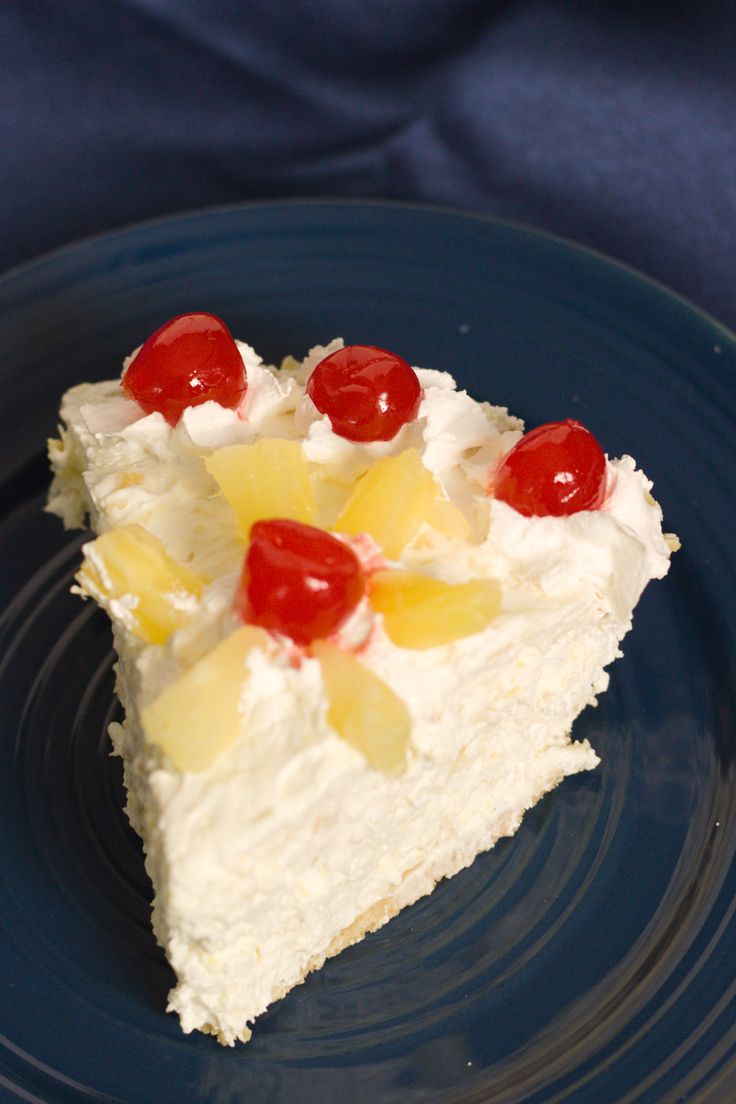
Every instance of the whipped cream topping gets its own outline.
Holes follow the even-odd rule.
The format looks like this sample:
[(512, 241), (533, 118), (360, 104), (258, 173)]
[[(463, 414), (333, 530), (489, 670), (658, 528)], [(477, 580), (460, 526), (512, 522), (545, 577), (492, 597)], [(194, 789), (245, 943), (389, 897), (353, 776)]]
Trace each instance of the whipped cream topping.
[[(208, 1029), (226, 1043), (248, 1036), (248, 1023), (342, 943), (350, 926), (374, 927), (518, 826), (522, 813), (566, 775), (595, 766), (598, 758), (586, 742), (571, 743), (572, 720), (608, 686), (606, 667), (616, 656), (646, 581), (666, 574), (670, 552), (650, 483), (629, 457), (608, 461), (605, 508), (564, 517), (527, 518), (485, 494), (495, 463), (521, 436), (523, 425), (503, 408), (473, 401), (445, 372), (416, 368), (424, 393), (417, 418), (389, 441), (358, 445), (338, 437), (304, 392), (314, 365), (342, 342), (313, 348), (302, 363), (289, 358), (280, 369), (265, 365), (249, 346), (238, 343), (248, 374), (248, 391), (237, 412), (209, 402), (187, 410), (175, 428), (157, 414), (143, 415), (115, 381), (74, 387), (63, 399), (61, 439), (49, 445), (55, 476), (48, 507), (70, 526), (81, 525), (86, 513), (97, 532), (135, 520), (161, 539), (171, 556), (211, 579), (189, 621), (162, 647), (144, 645), (126, 630), (126, 610), (111, 609), (119, 657), (119, 689), (127, 720), (111, 732), (116, 751), (124, 757), (129, 817), (142, 836), (155, 891), (154, 928), (180, 980), (170, 999), (186, 1030)], [(301, 440), (305, 457), (338, 485), (348, 487), (378, 458), (413, 448), (475, 528), (473, 540), (449, 542), (430, 530), (422, 532), (402, 553), (402, 565), (453, 583), (489, 577), (501, 583), (502, 612), (482, 633), (419, 652), (394, 646), (365, 602), (343, 628), (340, 640), (405, 700), (413, 721), (407, 771), (395, 777), (373, 769), (329, 727), (319, 664), (308, 657), (298, 664), (279, 642), (249, 655), (239, 703), (240, 737), (203, 772), (180, 772), (143, 736), (138, 711), (235, 627), (230, 608), (244, 551), (229, 507), (202, 462), (212, 449), (271, 436)], [(359, 554), (369, 559), (378, 553), (364, 539)]]

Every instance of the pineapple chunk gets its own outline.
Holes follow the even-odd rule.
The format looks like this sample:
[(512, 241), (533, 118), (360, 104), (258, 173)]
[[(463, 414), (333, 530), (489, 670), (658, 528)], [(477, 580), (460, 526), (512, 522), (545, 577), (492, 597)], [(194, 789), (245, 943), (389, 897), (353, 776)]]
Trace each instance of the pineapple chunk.
[(111, 529), (83, 547), (84, 561), (76, 577), (82, 593), (92, 597), (116, 620), (122, 620), (134, 635), (148, 644), (163, 644), (171, 633), (187, 621), (192, 600), (199, 598), (206, 581), (171, 558), (160, 541), (137, 523)]
[(119, 488), (122, 489), (141, 485), (145, 479), (141, 472), (133, 470), (122, 471), (119, 477)]
[(344, 483), (331, 478), (323, 466), (317, 464), (311, 474), (311, 480), (315, 503), (315, 524), (323, 528), (333, 529), (337, 519), (341, 514), (352, 491), (354, 483)]
[(232, 445), (216, 450), (205, 461), (206, 468), (215, 479), (223, 495), (235, 513), (240, 534), (247, 541), (253, 523), (264, 518), (283, 518), (311, 524), (316, 510), (307, 467), (300, 442), (275, 438), (265, 438), (251, 445)]
[(414, 538), (424, 522), (448, 538), (462, 540), (468, 538), (470, 527), (463, 514), (443, 496), (443, 490), (423, 463), (417, 449), (408, 449), (399, 455), (380, 459), (359, 479), (334, 528), (347, 534), (369, 533), (389, 558), (398, 559), (406, 545)]
[(499, 613), (501, 596), (500, 586), (495, 580), (481, 579), (459, 584), (450, 584), (417, 572), (407, 571), (379, 571), (371, 576), (369, 597), (372, 608), (383, 615), (384, 630), (395, 645), (411, 649), (425, 649), (445, 644), (460, 638), (482, 631)]
[(411, 725), (410, 714), (405, 704), (387, 684), (356, 658), (324, 640), (316, 640), (312, 646), (312, 652), (320, 661), (323, 680), (328, 700), (327, 721), (344, 740), (363, 754), (371, 766), (386, 772), (398, 771), (405, 766)]
[(267, 633), (253, 626), (243, 626), (222, 641), (142, 711), (142, 723), (147, 739), (164, 751), (178, 769), (193, 772), (205, 770), (218, 755), (235, 741), (239, 733), (238, 703), (247, 675), (245, 662), (251, 650), (267, 643)]

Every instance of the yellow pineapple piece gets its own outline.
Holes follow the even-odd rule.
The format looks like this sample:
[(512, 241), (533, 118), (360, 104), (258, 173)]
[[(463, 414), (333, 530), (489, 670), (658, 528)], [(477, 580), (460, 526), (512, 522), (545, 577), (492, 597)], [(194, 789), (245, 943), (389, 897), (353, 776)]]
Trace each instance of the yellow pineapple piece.
[(416, 449), (407, 449), (398, 456), (379, 459), (357, 482), (334, 528), (339, 531), (354, 535), (367, 532), (378, 544), (389, 558), (398, 559), (406, 545), (412, 540), (424, 522), (451, 539), (467, 539), (470, 528), (463, 514), (446, 498), (440, 485), (425, 467)]
[(163, 644), (171, 633), (186, 622), (192, 602), (201, 595), (205, 580), (171, 558), (160, 541), (137, 523), (111, 529), (83, 547), (84, 559), (76, 578), (82, 593), (92, 597), (116, 620), (122, 620), (134, 635), (149, 644)]
[(312, 643), (312, 652), (320, 661), (324, 686), (328, 700), (327, 721), (344, 740), (363, 754), (371, 766), (386, 772), (398, 771), (405, 766), (411, 725), (410, 714), (405, 704), (390, 687), (358, 659), (322, 639)]
[(133, 470), (129, 470), (121, 472), (119, 479), (119, 488), (126, 488), (141, 485), (144, 480), (143, 474), (141, 472)]
[(342, 512), (347, 501), (352, 491), (354, 484), (341, 482), (332, 478), (323, 466), (316, 464), (311, 473), (311, 481), (315, 504), (315, 518), (313, 523), (323, 528), (331, 529)]
[(264, 518), (284, 518), (309, 523), (313, 521), (315, 511), (314, 500), (307, 465), (300, 442), (275, 438), (263, 438), (254, 444), (226, 446), (212, 453), (205, 461), (206, 468), (215, 479), (223, 495), (235, 513), (240, 535), (248, 541), (253, 523)]
[(250, 650), (266, 643), (268, 634), (255, 626), (243, 626), (222, 641), (142, 711), (141, 717), (146, 739), (163, 750), (177, 768), (183, 771), (200, 771), (206, 769), (218, 755), (235, 741), (239, 733), (238, 703), (247, 675), (245, 663)]
[(500, 613), (501, 589), (495, 580), (481, 579), (459, 584), (450, 584), (417, 572), (388, 570), (377, 572), (371, 576), (369, 597), (372, 608), (383, 615), (383, 625), (388, 636), (396, 646), (412, 649), (425, 649), (445, 644), (457, 639), (482, 631)]

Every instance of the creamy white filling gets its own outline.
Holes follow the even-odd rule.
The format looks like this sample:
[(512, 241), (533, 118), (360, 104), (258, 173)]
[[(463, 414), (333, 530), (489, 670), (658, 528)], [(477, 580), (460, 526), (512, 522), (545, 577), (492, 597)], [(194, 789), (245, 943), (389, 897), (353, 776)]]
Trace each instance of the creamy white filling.
[[(143, 646), (126, 631), (126, 610), (114, 611), (120, 694), (128, 718), (110, 734), (125, 763), (129, 816), (143, 838), (155, 893), (154, 928), (180, 978), (170, 1000), (185, 1030), (210, 1026), (224, 1043), (248, 1034), (246, 1025), (320, 961), (362, 914), (379, 911), (363, 928), (381, 921), (516, 828), (524, 811), (564, 776), (596, 765), (591, 747), (568, 741), (572, 720), (608, 683), (604, 668), (615, 658), (643, 586), (668, 571), (669, 551), (648, 482), (629, 457), (607, 463), (608, 492), (604, 509), (563, 518), (525, 518), (503, 503), (483, 496), (496, 461), (519, 438), (522, 426), (502, 408), (472, 401), (445, 373), (416, 369), (425, 392), (417, 420), (388, 442), (357, 446), (337, 436), (303, 391), (309, 372), (336, 341), (279, 370), (264, 365), (249, 346), (240, 345), (250, 385), (238, 412), (210, 403), (188, 410), (174, 429), (158, 414), (144, 416), (114, 382), (77, 386), (63, 398), (61, 439), (49, 448), (55, 475), (49, 507), (69, 525), (80, 525), (86, 512), (97, 531), (135, 520), (161, 538), (172, 556), (213, 578), (190, 622), (162, 648)], [(240, 703), (240, 738), (202, 773), (182, 773), (144, 741), (137, 710), (233, 628), (230, 606), (243, 551), (229, 510), (201, 460), (212, 449), (265, 436), (299, 437), (308, 460), (324, 466), (333, 480), (349, 485), (376, 459), (415, 446), (452, 500), (482, 527), (476, 542), (449, 544), (426, 532), (403, 553), (404, 564), (452, 582), (490, 576), (502, 584), (502, 612), (484, 632), (426, 652), (397, 648), (364, 609), (344, 631), (343, 643), (361, 644), (360, 657), (406, 701), (413, 722), (408, 769), (396, 778), (374, 770), (328, 727), (318, 663), (309, 659), (294, 667), (285, 651), (251, 653)]]

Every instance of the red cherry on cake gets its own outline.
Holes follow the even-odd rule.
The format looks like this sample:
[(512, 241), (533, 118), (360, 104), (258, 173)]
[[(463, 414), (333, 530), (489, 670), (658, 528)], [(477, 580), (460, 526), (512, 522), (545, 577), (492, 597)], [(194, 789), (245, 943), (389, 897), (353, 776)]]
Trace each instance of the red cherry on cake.
[(237, 408), (247, 389), (247, 379), (244, 365), (236, 344), (224, 322), (216, 316), (205, 313), (192, 313), (178, 316), (168, 321), (148, 338), (126, 370), (122, 382), (123, 390), (142, 407), (146, 413), (159, 412), (174, 426), (186, 408), (212, 400), (228, 408)]
[(407, 362), (392, 352), (369, 345), (351, 345), (331, 353), (318, 364), (309, 378), (306, 390), (320, 413), (328, 416), (335, 433), (354, 442), (388, 441), (393, 438), (402, 426), (416, 417), (422, 396), (422, 390), (415, 372)]
[(316, 639), (329, 637), (339, 628), (355, 609), (365, 593), (365, 577), (358, 558), (349, 546), (323, 530), (293, 520), (271, 519), (253, 523), (251, 537), (234, 603), (235, 613), (244, 621), (289, 637), (299, 644), (306, 645)]
[(579, 422), (567, 418), (566, 421), (542, 425), (522, 437), (500, 462), (493, 483), (493, 495), (511, 506), (524, 516), (560, 516), (600, 508), (604, 500), (606, 487), (606, 465), (604, 453), (593, 435)]

